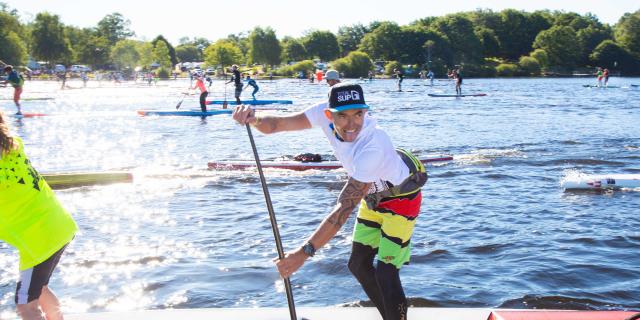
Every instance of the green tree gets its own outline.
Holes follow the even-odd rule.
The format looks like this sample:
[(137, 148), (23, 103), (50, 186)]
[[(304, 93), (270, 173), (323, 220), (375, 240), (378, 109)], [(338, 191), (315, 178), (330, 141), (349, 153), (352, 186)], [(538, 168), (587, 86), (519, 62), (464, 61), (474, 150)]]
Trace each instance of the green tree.
[(618, 22), (615, 27), (615, 37), (616, 41), (638, 59), (640, 59), (640, 10), (630, 13), (625, 13)]
[(207, 65), (214, 66), (219, 65), (223, 67), (223, 68), (231, 65), (237, 63), (243, 59), (242, 52), (239, 47), (232, 42), (226, 40), (218, 40), (217, 42), (211, 45), (205, 49), (205, 61)]
[(181, 62), (187, 62), (202, 61), (202, 54), (200, 50), (196, 46), (192, 44), (180, 44), (175, 48), (177, 59)]
[(536, 76), (540, 74), (541, 68), (540, 64), (535, 58), (528, 56), (524, 56), (519, 59), (519, 63), (518, 63), (524, 74), (528, 76)]
[(110, 54), (111, 59), (115, 65), (119, 70), (126, 69), (134, 69), (140, 59), (140, 54), (137, 48), (138, 48), (139, 44), (133, 40), (125, 39), (117, 42), (112, 48)]
[(548, 29), (551, 25), (544, 15), (538, 13), (528, 14), (524, 12), (512, 9), (506, 9), (500, 12), (500, 24), (495, 30), (501, 46), (502, 57), (509, 59), (516, 59), (532, 50), (532, 43), (540, 31)]
[(168, 69), (172, 69), (173, 65), (170, 58), (170, 52), (168, 47), (164, 41), (157, 41), (155, 46), (152, 52), (153, 60), (158, 63), (162, 68)]
[(106, 16), (98, 22), (96, 29), (98, 36), (104, 37), (108, 41), (110, 46), (114, 45), (117, 41), (131, 37), (135, 35), (135, 33), (129, 29), (130, 25), (130, 20), (124, 18), (121, 14), (116, 12)]
[(307, 51), (310, 56), (315, 56), (319, 57), (322, 61), (329, 61), (337, 58), (340, 54), (340, 49), (337, 38), (334, 34), (329, 31), (314, 31), (307, 35), (303, 39), (303, 43)]
[(107, 39), (97, 35), (94, 29), (88, 28), (79, 28), (71, 26), (65, 26), (65, 34), (69, 41), (73, 56), (73, 61), (77, 63), (87, 64), (93, 66), (94, 68), (105, 67), (109, 62), (109, 56), (111, 48)]
[(369, 71), (373, 70), (373, 64), (370, 58), (366, 53), (358, 51), (351, 51), (346, 57), (335, 60), (331, 64), (335, 69), (343, 73), (344, 73), (345, 77), (355, 78), (362, 77), (366, 77)]
[(31, 52), (33, 56), (40, 60), (45, 60), (54, 63), (58, 62), (69, 63), (71, 51), (69, 42), (64, 33), (64, 26), (60, 21), (58, 16), (46, 12), (42, 12), (37, 14), (32, 26), (31, 37), (32, 41)]
[(0, 47), (0, 60), (1, 60), (8, 64), (16, 65), (20, 65), (24, 64), (27, 60), (27, 54), (26, 48), (22, 40), (15, 32), (11, 31), (2, 31), (0, 34), (0, 41), (2, 44)]
[(485, 27), (477, 27), (474, 31), (476, 35), (480, 40), (482, 44), (483, 51), (483, 56), (488, 57), (498, 57), (502, 56), (501, 53), (501, 46), (498, 38), (493, 30)]
[(580, 65), (586, 65), (590, 63), (589, 56), (599, 44), (608, 39), (613, 39), (613, 34), (612, 30), (608, 26), (600, 28), (592, 26), (588, 26), (588, 27), (578, 30), (576, 34), (578, 40), (582, 49), (580, 60)]
[(456, 63), (464, 63), (477, 62), (481, 61), (483, 48), (480, 40), (474, 32), (473, 24), (469, 18), (462, 14), (452, 14), (440, 18), (433, 23), (431, 28), (441, 33), (447, 37), (450, 43), (453, 53), (453, 57)]
[(545, 69), (545, 68), (549, 67), (549, 61), (548, 56), (545, 50), (541, 49), (537, 49), (530, 53), (530, 56), (533, 58), (537, 60), (540, 65), (541, 69)]
[(154, 48), (152, 44), (149, 42), (138, 42), (136, 48), (138, 52), (139, 59), (138, 64), (139, 65), (145, 68), (150, 67), (150, 66), (154, 61), (153, 52)]
[[(374, 59), (389, 60), (398, 60), (401, 54), (399, 50), (402, 45), (402, 30), (400, 26), (393, 22), (383, 22), (371, 32), (365, 35), (361, 41), (359, 48), (359, 50), (366, 53)], [(418, 44), (422, 45), (424, 42)]]
[(360, 24), (355, 24), (350, 26), (343, 26), (338, 29), (337, 38), (338, 43), (340, 48), (341, 56), (346, 56), (349, 52), (357, 50), (360, 43), (365, 34), (369, 31), (364, 25)]
[(165, 45), (167, 47), (171, 65), (173, 66), (178, 63), (178, 58), (177, 60), (175, 49), (168, 41), (168, 40), (161, 35), (158, 35), (155, 39), (151, 41), (152, 44), (155, 48), (159, 42), (163, 42)]
[(540, 32), (533, 43), (533, 47), (544, 49), (548, 57), (548, 62), (550, 66), (572, 67), (576, 65), (576, 61), (580, 58), (581, 51), (581, 47), (577, 39), (576, 33), (573, 28), (566, 26), (554, 26), (547, 30)]
[(590, 56), (590, 58), (596, 66), (599, 66), (611, 69), (618, 69), (628, 74), (640, 74), (640, 61), (632, 56), (629, 52), (612, 40), (605, 40), (595, 48), (593, 52)]
[(10, 12), (6, 12), (7, 9), (5, 5), (0, 12), (0, 59), (6, 63), (16, 65), (24, 64), (27, 59), (27, 52), (26, 43), (23, 41), (21, 36), (24, 32), (23, 28), (16, 16), (17, 13), (11, 14)]
[(249, 34), (249, 41), (250, 45), (249, 54), (249, 58), (250, 62), (271, 65), (278, 65), (281, 60), (282, 49), (280, 42), (277, 38), (273, 29), (269, 27), (264, 29), (257, 27)]
[(297, 61), (305, 60), (308, 56), (306, 49), (300, 40), (295, 39), (290, 37), (285, 37), (283, 40), (283, 58), (286, 62)]
[[(240, 32), (242, 33), (234, 34), (230, 34), (225, 40), (232, 43), (238, 48), (241, 50), (242, 58), (246, 57), (249, 51), (250, 46), (248, 38), (248, 33), (246, 32)], [(240, 62), (241, 61), (236, 61), (236, 63)]]

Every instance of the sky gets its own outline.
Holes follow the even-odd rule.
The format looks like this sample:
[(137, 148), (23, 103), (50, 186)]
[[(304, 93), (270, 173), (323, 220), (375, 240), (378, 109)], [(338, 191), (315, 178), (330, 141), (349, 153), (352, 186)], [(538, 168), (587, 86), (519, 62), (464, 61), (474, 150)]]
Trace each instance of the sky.
[(497, 11), (507, 8), (523, 10), (528, 12), (545, 9), (585, 14), (589, 12), (597, 16), (604, 23), (615, 24), (624, 13), (640, 10), (640, 0), (520, 0), (505, 1), (491, 0), (448, 0), (444, 1), (422, 0), (323, 0), (319, 1), (289, 0), (217, 0), (181, 2), (177, 1), (151, 0), (0, 0), (19, 13), (23, 22), (31, 22), (37, 13), (44, 11), (59, 15), (64, 24), (80, 27), (94, 27), (106, 15), (118, 12), (131, 21), (130, 29), (136, 33), (136, 39), (151, 40), (161, 34), (175, 46), (182, 37), (203, 37), (213, 41), (234, 34), (251, 30), (257, 26), (274, 28), (279, 39), (285, 36), (299, 37), (311, 30), (328, 30), (336, 33), (339, 27), (361, 23), (366, 25), (373, 21), (394, 21), (402, 26), (423, 17), (445, 15), (451, 13), (475, 10), (479, 8)]

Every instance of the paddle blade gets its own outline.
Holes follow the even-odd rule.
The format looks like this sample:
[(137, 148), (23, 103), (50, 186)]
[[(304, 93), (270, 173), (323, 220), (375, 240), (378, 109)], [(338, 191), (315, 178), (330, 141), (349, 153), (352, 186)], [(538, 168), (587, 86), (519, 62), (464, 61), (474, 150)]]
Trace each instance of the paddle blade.
[(223, 109), (227, 109), (228, 104), (227, 103), (226, 99), (223, 103)]
[(179, 109), (181, 105), (181, 104), (183, 101), (182, 100), (176, 105), (176, 109)]

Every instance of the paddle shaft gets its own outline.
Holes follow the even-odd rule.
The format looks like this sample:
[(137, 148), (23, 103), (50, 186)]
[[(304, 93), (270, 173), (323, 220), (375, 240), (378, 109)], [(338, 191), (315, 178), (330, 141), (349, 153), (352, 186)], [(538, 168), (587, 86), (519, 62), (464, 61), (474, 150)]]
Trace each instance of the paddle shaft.
[(176, 106), (176, 109), (179, 109), (182, 103), (185, 98), (189, 93), (187, 92), (188, 93), (184, 93), (180, 101)]
[[(273, 207), (268, 189), (255, 143), (253, 137), (251, 129), (249, 124), (245, 124), (252, 148), (258, 171), (265, 199), (276, 244), (279, 259), (284, 259), (284, 253)], [(285, 278), (284, 281), (290, 314), (291, 320), (297, 320), (291, 284), (289, 278)]]

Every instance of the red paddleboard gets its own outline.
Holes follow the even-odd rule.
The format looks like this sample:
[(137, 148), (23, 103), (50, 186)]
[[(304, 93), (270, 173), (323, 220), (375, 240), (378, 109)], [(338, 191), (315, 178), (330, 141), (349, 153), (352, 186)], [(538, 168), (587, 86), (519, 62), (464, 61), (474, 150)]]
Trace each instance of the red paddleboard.
[[(342, 168), (341, 162), (337, 161), (305, 162), (290, 160), (262, 160), (261, 164), (263, 168), (272, 168), (294, 170), (299, 171), (316, 169), (317, 170), (332, 170)], [(235, 161), (231, 160), (222, 160), (218, 161), (213, 161), (208, 163), (208, 168), (215, 170), (238, 170), (256, 167), (255, 161), (251, 160), (239, 160)], [(422, 163), (452, 161), (454, 156), (449, 155), (430, 155), (418, 157)]]

